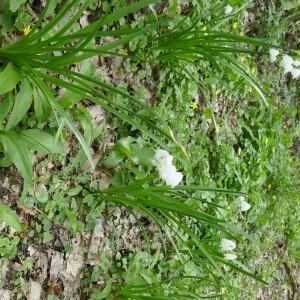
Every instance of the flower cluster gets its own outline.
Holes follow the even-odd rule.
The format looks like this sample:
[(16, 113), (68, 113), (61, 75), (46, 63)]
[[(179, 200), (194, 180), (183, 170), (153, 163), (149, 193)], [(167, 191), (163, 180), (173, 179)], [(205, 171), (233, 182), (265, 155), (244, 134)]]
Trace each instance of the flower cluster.
[(161, 149), (157, 149), (154, 156), (154, 163), (157, 168), (159, 172), (160, 177), (165, 181), (167, 185), (173, 187), (177, 186), (180, 182), (182, 180), (183, 176), (181, 172), (177, 172), (176, 168), (173, 164), (172, 162), (173, 160), (173, 156), (171, 155), (166, 151)]
[[(283, 67), (285, 75), (287, 73), (291, 73), (292, 77), (295, 79), (299, 77), (300, 75), (300, 60), (295, 60), (291, 57), (288, 55), (283, 55), (281, 63), (282, 68)], [(277, 57), (278, 56), (280, 52), (276, 49), (271, 48), (270, 50), (269, 48), (270, 60), (272, 63), (276, 61)]]
[(236, 247), (236, 242), (228, 239), (222, 239), (220, 245), (223, 252), (225, 252), (224, 254), (224, 258), (227, 260), (233, 260), (237, 258), (236, 254), (228, 252), (229, 251), (233, 251)]

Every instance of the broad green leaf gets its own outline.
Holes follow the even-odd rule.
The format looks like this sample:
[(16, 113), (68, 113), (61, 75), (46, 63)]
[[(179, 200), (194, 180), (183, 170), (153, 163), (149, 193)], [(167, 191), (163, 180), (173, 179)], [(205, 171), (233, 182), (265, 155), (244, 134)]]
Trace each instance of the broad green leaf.
[(67, 108), (77, 103), (81, 100), (81, 96), (80, 95), (73, 92), (67, 90), (61, 97), (59, 102), (60, 104), (63, 108)]
[(75, 196), (79, 194), (82, 190), (82, 186), (78, 185), (80, 186), (77, 186), (73, 188), (70, 189), (67, 193), (67, 194), (71, 196)]
[(6, 116), (10, 111), (13, 105), (12, 93), (7, 93), (6, 97), (5, 98), (1, 104), (0, 102), (0, 129), (2, 126), (1, 122), (5, 119)]
[(31, 86), (29, 82), (25, 77), (22, 81), (21, 87), (19, 93), (17, 94), (14, 106), (5, 129), (9, 130), (15, 126), (21, 121), (28, 111), (31, 105), (32, 101), (32, 95), (33, 91)]
[(122, 138), (121, 141), (120, 139), (116, 148), (120, 151), (127, 155), (128, 157), (132, 157), (133, 155), (133, 154), (130, 148), (132, 143), (134, 142), (134, 140), (133, 138), (129, 136), (130, 137)]
[(9, 167), (12, 163), (12, 162), (8, 156), (9, 155), (5, 155), (0, 161), (0, 167)]
[(120, 140), (115, 150), (123, 153), (133, 160), (136, 163), (147, 166), (153, 166), (153, 162), (154, 152), (151, 148), (144, 148), (136, 143), (132, 137), (128, 137)]
[(134, 157), (132, 158), (135, 162), (145, 166), (153, 166), (153, 158), (155, 153), (154, 152), (151, 148), (144, 148), (141, 146), (137, 144), (132, 144), (130, 148), (131, 148), (131, 150), (134, 155)]
[(59, 144), (60, 143), (55, 142), (55, 138), (51, 135), (38, 129), (28, 129), (23, 131), (19, 134), (28, 147), (30, 149), (41, 152), (50, 153), (62, 153), (63, 151), (63, 145)]
[(105, 159), (101, 160), (101, 164), (104, 166), (109, 167), (115, 167), (121, 160), (125, 158), (125, 154), (122, 152), (118, 151), (118, 149), (116, 149), (110, 153)]
[(46, 203), (48, 200), (48, 193), (47, 188), (43, 185), (39, 186), (39, 187), (35, 193), (35, 198), (41, 203)]
[(19, 8), (20, 6), (26, 2), (26, 0), (10, 0), (9, 3), (10, 3), (9, 7), (10, 7), (11, 12), (16, 12)]
[(0, 220), (4, 221), (6, 225), (7, 225), (13, 228), (17, 231), (21, 231), (21, 225), (19, 220), (15, 212), (8, 206), (2, 203), (0, 203)]
[(31, 154), (27, 148), (24, 142), (20, 139), (19, 135), (14, 132), (8, 131), (2, 131), (0, 137), (6, 154), (15, 165), (18, 170), (24, 179), (24, 181), (28, 184), (32, 182), (32, 159)]
[[(7, 33), (12, 31), (13, 29), (12, 17), (11, 12), (7, 11), (6, 12), (4, 7), (4, 13), (1, 12), (0, 16), (0, 20), (1, 32), (3, 36), (7, 37)], [(0, 5), (1, 6), (2, 2)], [(1, 11), (1, 7), (0, 9)]]
[(0, 95), (4, 94), (12, 90), (16, 87), (16, 85), (20, 78), (20, 74), (18, 70), (10, 63), (6, 66), (6, 67), (0, 74)]
[(23, 31), (25, 27), (26, 27), (30, 24), (32, 19), (32, 15), (31, 15), (24, 10), (19, 10), (17, 17), (15, 21), (15, 26), (19, 31)]

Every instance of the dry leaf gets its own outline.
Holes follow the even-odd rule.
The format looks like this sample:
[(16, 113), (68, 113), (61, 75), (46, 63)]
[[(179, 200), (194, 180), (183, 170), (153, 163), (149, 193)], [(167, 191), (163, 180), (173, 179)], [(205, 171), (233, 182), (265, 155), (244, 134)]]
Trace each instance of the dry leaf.
[(41, 298), (41, 296), (42, 288), (40, 283), (36, 281), (31, 281), (30, 284), (28, 295), (27, 299), (30, 300), (40, 300)]

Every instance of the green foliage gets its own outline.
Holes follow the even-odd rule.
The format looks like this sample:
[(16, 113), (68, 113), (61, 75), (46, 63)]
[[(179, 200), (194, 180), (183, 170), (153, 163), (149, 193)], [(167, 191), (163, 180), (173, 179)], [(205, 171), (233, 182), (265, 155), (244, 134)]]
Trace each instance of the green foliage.
[(16, 126), (24, 117), (30, 108), (32, 101), (32, 88), (28, 80), (23, 78), (19, 93), (16, 96), (14, 105), (8, 120), (6, 127), (7, 130), (9, 130)]
[(5, 224), (13, 228), (17, 231), (21, 231), (21, 225), (17, 216), (15, 212), (11, 209), (7, 205), (0, 203), (0, 220), (4, 222), (5, 222)]
[(20, 240), (18, 237), (14, 237), (10, 238), (1, 236), (0, 239), (0, 257), (4, 257), (11, 258), (15, 256), (17, 251), (17, 246)]
[(16, 85), (20, 78), (20, 74), (18, 70), (17, 70), (10, 62), (0, 74), (0, 83), (1, 87), (0, 91), (0, 95), (4, 94), (10, 91), (15, 88)]
[[(37, 20), (25, 6), (33, 1), (0, 2), (0, 23), (2, 30), (0, 89), (0, 167), (8, 167), (13, 163), (24, 180), (24, 192), (18, 204), (22, 213), (22, 229), (16, 214), (6, 205), (0, 203), (0, 220), (26, 236), (20, 239), (5, 229), (0, 238), (0, 255), (9, 259), (16, 256), (22, 263), (22, 270), (15, 272), (11, 285), (19, 298), (26, 298), (33, 265), (24, 250), (30, 245), (51, 252), (55, 246), (66, 258), (73, 250), (70, 240), (80, 234), (83, 238), (81, 245), (86, 259), (81, 273), (83, 297), (94, 299), (200, 299), (206, 297), (220, 299), (253, 299), (257, 291), (276, 276), (282, 282), (287, 282), (277, 267), (284, 263), (296, 266), (295, 260), (299, 258), (299, 217), (295, 212), (299, 206), (299, 160), (296, 155), (299, 132), (297, 98), (299, 91), (296, 80), (273, 71), (276, 65), (270, 64), (266, 55), (270, 46), (284, 51), (287, 47), (281, 37), (296, 27), (289, 20), (297, 20), (297, 12), (283, 11), (290, 8), (269, 2), (268, 11), (245, 1), (232, 1), (233, 13), (224, 15), (226, 3), (221, 1), (170, 1), (166, 6), (151, 0), (134, 1), (130, 6), (126, 1), (46, 1), (46, 6)], [(157, 148), (168, 149), (174, 157), (174, 163), (184, 175), (183, 183), (173, 189), (162, 185), (152, 159)], [(104, 222), (102, 244), (97, 253), (91, 254), (87, 241), (100, 220)], [(101, 61), (113, 67), (113, 84), (105, 81), (90, 59), (96, 55)], [(227, 261), (220, 248), (221, 238), (235, 239), (237, 260)], [(104, 110), (100, 124), (91, 117), (91, 103)], [(140, 241), (138, 249), (122, 245), (129, 231), (133, 231), (130, 242)], [(251, 205), (250, 211), (240, 212), (239, 198), (242, 194)], [(78, 21), (87, 9), (90, 14), (86, 26), (79, 25)], [(11, 39), (11, 31), (23, 31), (26, 26), (26, 36)], [(257, 17), (255, 21), (246, 22), (245, 8)], [(9, 182), (3, 181), (0, 192), (7, 193)], [(115, 221), (124, 217), (128, 225), (123, 227)], [(277, 245), (282, 245), (286, 252), (280, 252)], [(122, 63), (113, 64), (117, 56)], [(293, 37), (293, 46), (299, 41)], [(87, 158), (92, 168), (87, 167)], [(65, 235), (67, 239), (59, 241)]]
[(12, 12), (14, 13), (19, 9), (21, 5), (25, 3), (28, 0), (10, 0), (9, 3), (9, 7), (11, 11)]

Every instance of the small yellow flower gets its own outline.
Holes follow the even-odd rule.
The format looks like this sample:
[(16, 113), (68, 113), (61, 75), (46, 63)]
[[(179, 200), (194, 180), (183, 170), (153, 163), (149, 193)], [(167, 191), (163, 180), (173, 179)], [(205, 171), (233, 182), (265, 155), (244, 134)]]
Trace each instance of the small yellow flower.
[(31, 27), (32, 26), (28, 25), (24, 28), (23, 32), (24, 34), (24, 36), (26, 36), (30, 33), (31, 29)]
[(232, 26), (234, 28), (232, 29), (237, 29), (238, 27), (238, 22), (234, 22)]
[(239, 147), (237, 152), (238, 152), (239, 157), (240, 156), (242, 151), (240, 147)]
[(243, 63), (244, 63), (246, 59), (245, 56), (241, 56), (240, 58), (240, 62)]
[(254, 66), (251, 70), (251, 73), (254, 74), (256, 73), (256, 68)]
[(248, 91), (250, 94), (253, 90), (253, 88), (251, 87), (250, 88), (249, 86)]
[(198, 106), (198, 102), (196, 101), (195, 100), (192, 104), (192, 109), (195, 110), (196, 110)]

